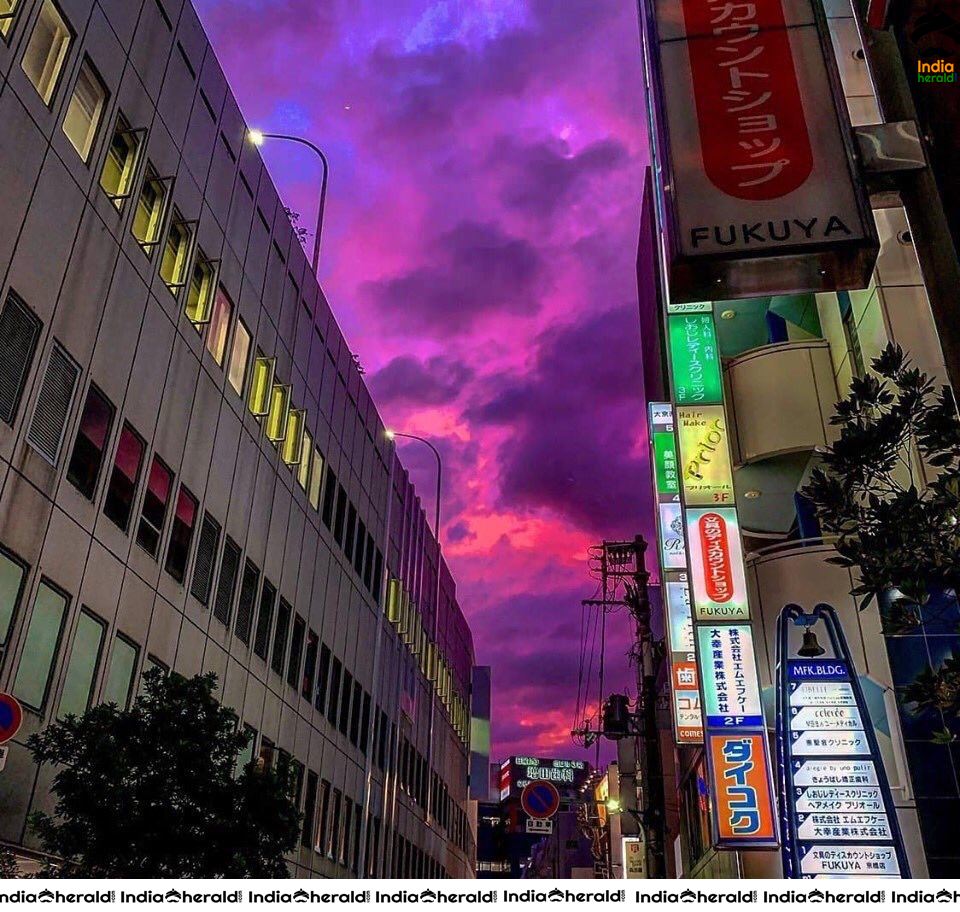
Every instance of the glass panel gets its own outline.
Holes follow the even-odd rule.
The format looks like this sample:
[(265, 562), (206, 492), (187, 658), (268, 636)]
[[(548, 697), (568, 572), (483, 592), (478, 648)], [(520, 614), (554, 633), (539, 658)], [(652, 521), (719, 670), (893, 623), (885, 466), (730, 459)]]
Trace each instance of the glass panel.
[(45, 0), (27, 46), (21, 64), (23, 70), (40, 95), (45, 104), (49, 105), (54, 93), (71, 41), (71, 35), (67, 26), (51, 0)]
[(270, 398), (273, 382), (276, 362), (276, 358), (268, 358), (259, 353), (254, 362), (248, 401), (250, 412), (256, 416), (265, 416), (270, 408)]
[(231, 349), (228, 371), (228, 380), (235, 391), (242, 396), (247, 372), (247, 367), (251, 345), (251, 334), (243, 322), (238, 318), (235, 328)]
[(94, 70), (89, 60), (85, 58), (80, 71), (67, 110), (63, 124), (63, 131), (71, 142), (84, 162), (88, 161), (101, 120), (107, 96), (106, 89)]
[(235, 775), (239, 775), (253, 759), (257, 735), (257, 731), (249, 726), (245, 725), (244, 730), (248, 737), (248, 742), (238, 753), (235, 769)]
[(102, 703), (115, 703), (120, 709), (126, 709), (129, 705), (137, 662), (138, 648), (122, 637), (117, 636), (114, 640), (113, 648), (102, 696)]
[(174, 478), (173, 472), (155, 455), (152, 462), (136, 538), (137, 543), (153, 557), (157, 555)]
[(122, 206), (123, 200), (130, 194), (136, 170), (140, 139), (139, 134), (131, 131), (125, 119), (120, 115), (117, 119), (114, 135), (103, 168), (100, 181), (102, 187), (111, 198), (118, 209)]
[(268, 439), (276, 444), (283, 439), (286, 433), (288, 413), (290, 409), (291, 387), (286, 385), (274, 385), (270, 397), (270, 406), (265, 426), (265, 432)]
[(161, 277), (170, 290), (175, 294), (186, 284), (186, 280), (193, 235), (192, 227), (184, 222), (179, 212), (175, 211), (168, 233), (161, 260), (160, 271)]
[(319, 449), (315, 448), (312, 461), (312, 466), (310, 475), (309, 496), (310, 502), (314, 509), (319, 509), (323, 471), (324, 467), (324, 459)]
[(309, 483), (312, 449), (312, 437), (305, 427), (303, 432), (297, 477), (298, 482), (302, 489), (306, 491)]
[(60, 700), (59, 719), (69, 714), (81, 715), (87, 710), (98, 665), (106, 626), (104, 622), (85, 612), (81, 612), (75, 634)]
[[(291, 409), (288, 413), (285, 433), (283, 438), (281, 455), (284, 462), (291, 466), (298, 465), (303, 455), (303, 448), (305, 428), (305, 411), (301, 409)], [(309, 448), (307, 454), (309, 458)]]
[(104, 514), (119, 526), (123, 531), (127, 530), (144, 454), (144, 443), (129, 425), (125, 424), (121, 432), (112, 473), (104, 505)]
[(185, 575), (198, 506), (198, 500), (181, 484), (177, 502), (170, 538), (165, 568), (167, 572), (179, 582), (183, 582)]
[(0, 646), (6, 645), (14, 617), (19, 604), (26, 570), (22, 565), (0, 552)]
[(91, 386), (88, 392), (81, 417), (80, 425), (67, 471), (67, 478), (83, 496), (90, 500), (94, 497), (114, 414), (114, 408), (96, 388)]
[(14, 19), (15, 13), (19, 5), (19, 0), (0, 0), (0, 36), (5, 37), (10, 33)]
[(201, 326), (209, 322), (211, 318), (215, 283), (215, 271), (213, 265), (205, 257), (201, 250), (198, 254), (191, 276), (185, 308), (186, 314), (199, 331)]
[(68, 600), (45, 583), (41, 583), (38, 589), (22, 654), (12, 693), (25, 704), (37, 710), (42, 709), (45, 699)]
[(148, 165), (144, 180), (138, 200), (131, 230), (134, 236), (149, 255), (159, 241), (166, 199), (166, 188), (159, 178), (154, 168)]
[(233, 308), (232, 304), (222, 287), (218, 287), (211, 320), (207, 335), (206, 346), (218, 365), (223, 365)]

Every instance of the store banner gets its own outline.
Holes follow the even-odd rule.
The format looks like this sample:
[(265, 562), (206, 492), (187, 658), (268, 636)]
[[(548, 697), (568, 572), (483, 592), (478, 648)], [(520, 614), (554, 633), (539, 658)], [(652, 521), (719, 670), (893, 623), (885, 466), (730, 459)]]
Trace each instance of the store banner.
[(687, 535), (690, 550), (689, 559), (695, 607), (694, 616), (698, 622), (746, 620), (750, 617), (737, 512), (734, 507), (692, 508), (685, 511)]
[(675, 400), (678, 405), (691, 404), (712, 404), (723, 403), (723, 393), (721, 363), (712, 310), (705, 312), (691, 312), (668, 315), (669, 349)]
[(703, 664), (702, 686), (704, 697), (704, 712), (708, 728), (728, 729), (735, 728), (762, 728), (764, 724), (760, 689), (756, 671), (756, 658), (751, 627), (747, 624), (717, 624), (697, 626), (698, 652)]
[(704, 405), (700, 406), (677, 406), (676, 411), (676, 422), (680, 453), (680, 474), (683, 488), (684, 502), (689, 506), (729, 506), (734, 504), (733, 472), (723, 405)]

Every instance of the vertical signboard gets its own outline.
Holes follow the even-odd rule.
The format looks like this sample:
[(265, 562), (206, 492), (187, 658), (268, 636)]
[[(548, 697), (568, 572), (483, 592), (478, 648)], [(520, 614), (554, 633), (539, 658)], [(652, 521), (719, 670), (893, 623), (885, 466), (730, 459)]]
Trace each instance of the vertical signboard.
[(690, 565), (693, 582), (696, 621), (737, 620), (750, 619), (737, 512), (731, 507), (713, 509), (695, 508), (685, 510)]
[[(785, 802), (782, 812), (785, 837), (783, 850), (785, 875), (792, 878), (909, 877), (907, 863), (883, 764), (859, 683), (839, 621), (831, 606), (818, 605), (812, 615), (803, 616), (799, 606), (787, 605), (777, 620), (777, 738), (780, 775), (784, 785)], [(822, 656), (802, 658), (792, 652), (789, 638), (798, 618), (815, 623), (827, 634), (830, 649)]]
[(670, 314), (667, 325), (670, 361), (673, 375), (675, 403), (679, 405), (718, 402), (722, 401), (722, 382), (718, 346), (712, 312), (708, 305), (706, 312), (699, 311)]
[(675, 741), (682, 744), (703, 744), (703, 727), (689, 586), (686, 572), (668, 577), (664, 582), (668, 620), (667, 636), (670, 650), (671, 664), (671, 688), (673, 699)]
[(724, 416), (723, 405), (704, 405), (695, 407), (679, 405), (676, 409), (676, 423), (680, 454), (680, 473), (685, 504), (689, 506), (699, 505), (728, 506), (734, 503), (733, 475)]
[(770, 784), (766, 732), (721, 733), (708, 732), (707, 739), (708, 766), (712, 771), (713, 819), (714, 841), (716, 846), (743, 849), (753, 846), (766, 848), (777, 843), (776, 817)]
[(712, 729), (763, 728), (763, 715), (759, 683), (756, 673), (756, 660), (751, 627), (747, 625), (718, 624), (697, 626), (698, 653), (703, 661), (702, 688), (704, 699), (703, 709), (707, 727)]

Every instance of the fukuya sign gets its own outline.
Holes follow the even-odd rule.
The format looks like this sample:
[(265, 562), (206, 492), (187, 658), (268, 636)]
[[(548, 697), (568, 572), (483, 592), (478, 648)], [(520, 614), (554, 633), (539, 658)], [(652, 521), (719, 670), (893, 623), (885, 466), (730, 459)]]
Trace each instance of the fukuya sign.
[(852, 135), (821, 10), (808, 0), (643, 0), (645, 56), (654, 102), (654, 153), (663, 176), (659, 190), (663, 202), (671, 300), (678, 302), (865, 287), (879, 251), (872, 217), (853, 153)]

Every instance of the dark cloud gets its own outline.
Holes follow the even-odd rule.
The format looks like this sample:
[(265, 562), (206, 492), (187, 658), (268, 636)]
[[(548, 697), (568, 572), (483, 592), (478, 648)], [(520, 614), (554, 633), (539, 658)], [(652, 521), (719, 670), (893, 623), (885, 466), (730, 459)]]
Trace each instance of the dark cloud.
[(411, 356), (399, 356), (390, 361), (368, 380), (377, 403), (385, 404), (402, 403), (417, 406), (433, 406), (446, 404), (454, 401), (474, 376), (474, 370), (460, 361), (451, 360), (441, 356), (435, 356), (423, 361)]
[(540, 253), (529, 241), (506, 234), (498, 224), (463, 221), (436, 239), (427, 257), (429, 265), (419, 265), (408, 272), (363, 284), (362, 290), (368, 300), (396, 331), (410, 335), (444, 337), (467, 332), (480, 317), (494, 313), (531, 314), (537, 312), (544, 270)]

